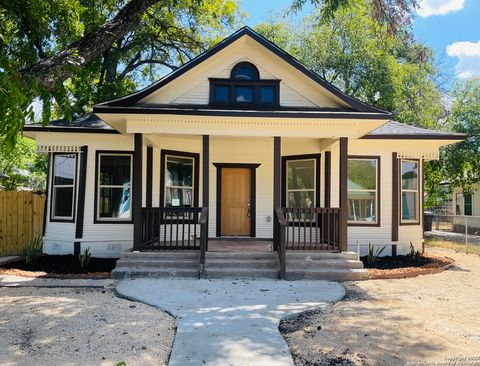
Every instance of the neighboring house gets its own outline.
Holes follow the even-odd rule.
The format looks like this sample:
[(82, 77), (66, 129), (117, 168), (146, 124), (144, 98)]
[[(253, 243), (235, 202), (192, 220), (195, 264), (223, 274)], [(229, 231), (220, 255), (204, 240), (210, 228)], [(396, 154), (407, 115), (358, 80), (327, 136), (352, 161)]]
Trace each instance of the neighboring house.
[(464, 135), (422, 129), (392, 121), (390, 113), (370, 106), (343, 93), (276, 46), (246, 26), (149, 87), (131, 95), (94, 106), (94, 113), (79, 117), (72, 122), (57, 120), (47, 126), (26, 125), (23, 133), (36, 140), (38, 151), (49, 154), (50, 159), (44, 243), (44, 252), (51, 254), (68, 254), (89, 247), (93, 256), (117, 257), (124, 250), (199, 248), (199, 239), (227, 239), (250, 238), (273, 241), (275, 248), (285, 241), (287, 249), (309, 249), (333, 251), (355, 250), (356, 243), (386, 245), (385, 254), (408, 252), (411, 241), (418, 248), (422, 245), (423, 161), (438, 158), (439, 148), (464, 139)]

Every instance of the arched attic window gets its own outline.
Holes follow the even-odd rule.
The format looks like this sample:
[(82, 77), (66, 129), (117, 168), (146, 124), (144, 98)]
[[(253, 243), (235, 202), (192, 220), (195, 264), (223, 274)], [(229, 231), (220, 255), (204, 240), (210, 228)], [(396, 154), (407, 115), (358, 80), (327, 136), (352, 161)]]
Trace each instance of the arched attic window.
[(210, 79), (210, 104), (218, 106), (229, 106), (235, 108), (243, 108), (247, 107), (266, 108), (270, 109), (279, 105), (279, 86), (280, 80), (265, 79), (261, 79), (257, 68), (252, 63), (246, 62), (239, 62), (231, 69), (230, 79)]
[(241, 62), (237, 64), (232, 68), (230, 79), (242, 80), (259, 80), (259, 73), (257, 68), (252, 64), (248, 62)]

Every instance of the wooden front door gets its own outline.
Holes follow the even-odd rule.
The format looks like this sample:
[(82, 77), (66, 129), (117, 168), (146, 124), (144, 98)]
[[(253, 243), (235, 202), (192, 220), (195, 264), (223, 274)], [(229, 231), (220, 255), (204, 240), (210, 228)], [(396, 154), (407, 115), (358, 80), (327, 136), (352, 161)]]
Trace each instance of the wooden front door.
[(223, 168), (221, 172), (221, 235), (250, 235), (251, 231), (250, 208), (251, 210), (251, 169), (247, 168)]

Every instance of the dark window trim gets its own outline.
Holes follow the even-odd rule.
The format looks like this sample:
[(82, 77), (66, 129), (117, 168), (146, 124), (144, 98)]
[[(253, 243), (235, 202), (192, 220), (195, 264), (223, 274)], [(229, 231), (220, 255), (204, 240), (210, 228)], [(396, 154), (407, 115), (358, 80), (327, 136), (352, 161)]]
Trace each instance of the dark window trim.
[(251, 170), (251, 177), (250, 175), (251, 183), (251, 192), (250, 217), (250, 237), (256, 237), (256, 169), (262, 164), (258, 163), (212, 163), (217, 168), (216, 183), (216, 237), (222, 237), (221, 232), (221, 195), (222, 183), (221, 185), (222, 177), (222, 168), (247, 168)]
[(151, 146), (147, 146), (146, 149), (146, 207), (152, 207), (153, 192), (152, 188), (153, 178), (153, 147)]
[[(280, 106), (280, 80), (276, 79), (247, 80), (216, 78), (209, 78), (210, 86), (209, 106), (227, 106), (230, 108), (238, 108), (253, 107), (265, 109), (274, 109)], [(253, 87), (253, 103), (239, 102), (235, 101), (235, 86), (249, 86)], [(214, 99), (214, 87), (217, 86), (225, 86), (230, 88), (229, 93), (230, 102), (224, 103), (216, 102)], [(260, 88), (265, 86), (274, 88), (274, 98), (273, 103), (260, 103)]]
[[(423, 176), (423, 170), (421, 170), (420, 163), (421, 159), (415, 158), (399, 158), (398, 171), (398, 182), (397, 182), (399, 189), (398, 188), (399, 198), (399, 226), (416, 226), (420, 225), (420, 218), (422, 214), (420, 211), (420, 205), (422, 192), (421, 191), (421, 185), (420, 176)], [(417, 176), (417, 180), (418, 198), (416, 203), (417, 207), (417, 212), (418, 216), (417, 220), (408, 220), (404, 221), (402, 217), (403, 202), (402, 201), (402, 161), (413, 161), (417, 162), (418, 172)]]
[(171, 150), (167, 150), (161, 149), (160, 178), (160, 198), (159, 207), (165, 207), (165, 179), (166, 157), (168, 155), (174, 156), (183, 157), (193, 158), (194, 162), (193, 191), (193, 207), (198, 207), (199, 203), (199, 166), (200, 154), (198, 153)]
[[(78, 162), (79, 152), (55, 152), (51, 154), (51, 177), (50, 183), (51, 187), (50, 202), (50, 209), (49, 222), (55, 222), (74, 223), (76, 218), (77, 189), (78, 185)], [(73, 188), (72, 216), (72, 218), (65, 219), (59, 218), (54, 218), (53, 211), (54, 190), (55, 168), (55, 155), (75, 155), (75, 176)]]
[[(281, 185), (282, 189), (281, 190), (282, 196), (281, 201), (282, 207), (286, 207), (287, 181), (287, 161), (303, 160), (310, 159), (315, 159), (315, 202), (314, 207), (318, 208), (321, 207), (321, 203), (320, 199), (321, 195), (321, 153), (316, 153), (314, 154), (292, 155), (286, 156), (282, 156), (282, 171), (281, 175), (282, 179)], [(290, 227), (291, 226), (295, 225), (295, 222), (289, 222)]]
[[(361, 222), (348, 221), (348, 214), (347, 217), (347, 226), (356, 227), (381, 227), (381, 156), (369, 155), (349, 155), (348, 160), (352, 159), (363, 160), (361, 159), (368, 160), (377, 160), (377, 185), (376, 189), (377, 193), (376, 212), (377, 216), (377, 220), (375, 223)], [(348, 186), (347, 188), (347, 198), (348, 196)]]
[[(255, 80), (259, 80), (260, 76), (258, 69), (255, 65), (249, 62), (245, 61), (237, 63), (231, 70), (230, 78), (233, 80), (251, 80), (249, 81)], [(241, 67), (248, 67), (254, 70), (255, 75), (254, 79), (235, 79), (234, 76), (238, 68), (240, 68)]]
[[(125, 151), (119, 150), (96, 150), (95, 165), (95, 181), (94, 204), (94, 224), (132, 224), (133, 222), (133, 171), (134, 151), (130, 151), (126, 150)], [(98, 175), (100, 159), (100, 154), (117, 155), (131, 155), (131, 191), (131, 195), (130, 197), (131, 201), (130, 205), (131, 209), (131, 216), (130, 220), (102, 219), (99, 220), (97, 216), (98, 214), (98, 210), (97, 206), (98, 202)]]
[(43, 214), (42, 233), (44, 237), (46, 233), (47, 220), (48, 214), (48, 210), (51, 209), (50, 204), (50, 200), (51, 194), (49, 190), (50, 189), (51, 169), (51, 157), (52, 153), (48, 153), (47, 156), (47, 171), (46, 188), (46, 192), (45, 190), (46, 196), (46, 200), (44, 205)]
[(331, 203), (331, 152), (329, 151), (325, 151), (324, 156), (324, 170), (325, 168), (324, 175), (324, 207), (330, 207)]

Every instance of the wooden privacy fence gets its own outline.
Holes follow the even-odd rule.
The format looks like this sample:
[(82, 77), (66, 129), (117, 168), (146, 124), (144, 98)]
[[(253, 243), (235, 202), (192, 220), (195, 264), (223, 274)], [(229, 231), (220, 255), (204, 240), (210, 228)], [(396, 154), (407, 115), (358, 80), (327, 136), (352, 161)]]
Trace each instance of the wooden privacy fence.
[(28, 191), (0, 191), (0, 256), (13, 255), (23, 255), (25, 249), (28, 243), (35, 237), (42, 235), (43, 227), (43, 220), (45, 200), (45, 194)]

